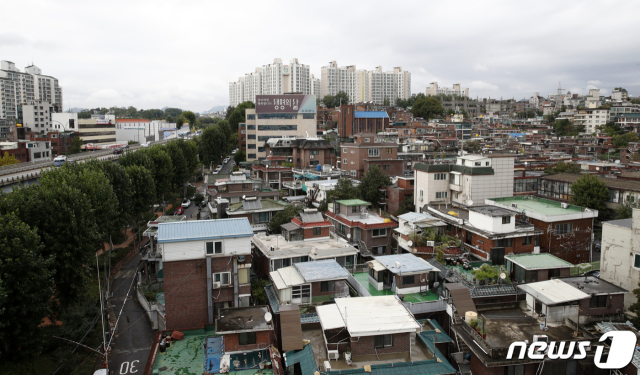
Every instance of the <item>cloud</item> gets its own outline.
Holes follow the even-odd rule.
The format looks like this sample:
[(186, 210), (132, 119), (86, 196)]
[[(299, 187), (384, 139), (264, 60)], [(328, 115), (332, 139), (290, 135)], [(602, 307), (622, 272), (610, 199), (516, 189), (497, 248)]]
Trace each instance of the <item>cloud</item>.
[[(112, 0), (107, 7), (95, 2), (76, 0), (26, 0), (3, 3), (2, 14), (23, 14), (28, 9), (29, 24), (25, 26), (24, 17), (4, 17), (0, 37), (0, 59), (12, 60), (21, 70), (33, 61), (45, 74), (57, 77), (64, 91), (65, 106), (87, 107), (132, 105), (138, 108), (159, 108), (171, 106), (200, 111), (228, 103), (228, 83), (279, 57), (288, 62), (292, 57), (309, 66), (317, 79), (321, 76), (321, 67), (336, 59), (340, 66), (355, 65), (359, 69), (373, 69), (380, 65), (386, 71), (398, 66), (412, 73), (412, 92), (422, 92), (433, 80), (445, 87), (457, 83), (470, 88), (472, 97), (529, 97), (536, 91), (543, 95), (555, 92), (559, 81), (566, 87), (625, 87), (634, 97), (640, 93), (638, 50), (640, 39), (620, 36), (635, 35), (640, 2), (613, 0), (595, 8), (577, 0), (566, 0), (558, 10), (556, 1), (543, 0), (533, 3), (495, 0), (481, 3), (475, 1), (443, 2), (405, 1), (401, 12), (384, 12), (389, 3), (378, 0), (349, 4), (344, 12), (335, 12), (344, 3), (328, 0), (320, 7), (311, 2), (290, 3), (282, 0), (235, 2), (213, 2), (205, 0), (176, 1)], [(386, 24), (402, 27), (371, 28), (371, 19), (380, 19), (382, 14)], [(575, 43), (566, 39), (580, 29), (580, 38), (590, 43)], [(598, 24), (598, 28), (583, 28), (588, 23)], [(451, 22), (450, 14), (455, 14), (455, 24)]]

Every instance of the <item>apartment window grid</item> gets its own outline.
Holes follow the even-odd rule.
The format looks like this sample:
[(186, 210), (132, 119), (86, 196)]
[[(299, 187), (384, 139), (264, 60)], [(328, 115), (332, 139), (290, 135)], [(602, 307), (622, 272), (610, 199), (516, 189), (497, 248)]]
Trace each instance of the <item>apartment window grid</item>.
[(448, 198), (448, 192), (444, 191), (446, 192), (436, 192), (436, 199), (444, 199)]
[(447, 174), (445, 173), (435, 173), (434, 176), (434, 180), (438, 181), (439, 180), (446, 180), (447, 178)]

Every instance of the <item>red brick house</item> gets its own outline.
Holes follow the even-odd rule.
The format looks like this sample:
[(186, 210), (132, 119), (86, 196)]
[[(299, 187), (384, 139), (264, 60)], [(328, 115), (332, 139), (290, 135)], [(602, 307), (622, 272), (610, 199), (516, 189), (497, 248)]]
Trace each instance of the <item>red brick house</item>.
[(276, 344), (273, 321), (268, 306), (253, 306), (251, 307), (243, 307), (223, 309), (220, 310), (220, 316), (216, 321), (216, 334), (222, 336), (224, 340), (224, 348), (225, 354), (231, 354), (239, 352), (250, 352), (267, 348), (272, 345)]
[(354, 105), (341, 105), (338, 117), (338, 132), (341, 138), (347, 138), (355, 134), (364, 132), (377, 134), (379, 132), (385, 131), (389, 126), (389, 117), (386, 111), (356, 111)]
[(359, 179), (366, 173), (371, 166), (379, 166), (383, 173), (389, 176), (404, 176), (406, 161), (398, 158), (398, 146), (394, 143), (390, 143), (378, 142), (375, 133), (359, 133), (353, 136), (354, 143), (343, 143), (340, 145), (341, 149), (341, 169), (348, 172), (352, 178)]
[(158, 250), (162, 253), (165, 294), (166, 322), (167, 330), (202, 327), (207, 324), (213, 324), (215, 316), (220, 316), (220, 310), (224, 308), (250, 306), (251, 287), (249, 277), (251, 265), (251, 239), (253, 231), (247, 218), (162, 223), (158, 225)]
[(341, 200), (330, 205), (330, 210), (325, 213), (330, 222), (335, 226), (335, 234), (352, 244), (358, 247), (362, 256), (380, 255), (392, 253), (392, 233), (394, 228), (397, 228), (398, 224), (392, 220), (382, 217), (375, 213), (368, 210), (370, 203), (357, 199)]
[(396, 183), (389, 186), (383, 187), (386, 189), (387, 205), (387, 211), (392, 213), (397, 212), (400, 208), (405, 197), (411, 197), (414, 193), (414, 187), (415, 177), (411, 176), (398, 176)]

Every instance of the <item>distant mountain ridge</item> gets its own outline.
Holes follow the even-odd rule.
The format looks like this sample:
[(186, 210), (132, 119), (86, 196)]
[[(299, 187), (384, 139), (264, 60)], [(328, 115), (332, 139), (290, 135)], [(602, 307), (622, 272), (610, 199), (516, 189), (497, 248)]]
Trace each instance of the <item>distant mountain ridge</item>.
[(219, 106), (215, 106), (210, 109), (201, 113), (205, 114), (206, 113), (217, 112), (225, 110), (229, 107), (228, 106), (222, 105), (217, 105)]

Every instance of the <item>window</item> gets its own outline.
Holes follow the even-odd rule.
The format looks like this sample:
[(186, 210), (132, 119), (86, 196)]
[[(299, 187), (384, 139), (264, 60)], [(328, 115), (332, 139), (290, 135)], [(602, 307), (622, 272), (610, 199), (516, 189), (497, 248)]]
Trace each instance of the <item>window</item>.
[(296, 131), (297, 129), (297, 125), (258, 125), (258, 130), (261, 131)]
[(530, 245), (532, 244), (532, 236), (528, 236), (523, 238), (522, 243), (523, 246)]
[(640, 254), (634, 254), (634, 267), (636, 268), (640, 268)]
[(446, 180), (447, 176), (447, 174), (445, 173), (435, 173), (434, 176), (434, 180)]
[(258, 114), (258, 119), (297, 119), (297, 113), (279, 113), (277, 114)]
[(368, 149), (368, 156), (371, 157), (379, 157), (380, 155), (380, 150), (378, 149)]
[(591, 297), (590, 302), (590, 307), (592, 308), (596, 308), (607, 307), (607, 297), (609, 297), (605, 295), (603, 296), (595, 296)]
[(392, 347), (393, 345), (393, 335), (381, 335), (377, 336), (374, 336), (374, 346), (377, 350), (379, 348)]
[(282, 136), (275, 136), (271, 135), (269, 136), (258, 136), (258, 140), (259, 142), (263, 142), (273, 138), (282, 138)]
[(448, 192), (436, 192), (436, 199), (444, 199), (448, 197)]
[(343, 148), (343, 153), (348, 153), (348, 149), (347, 148)]
[(256, 332), (244, 332), (242, 333), (238, 333), (238, 344), (241, 345), (252, 345), (256, 344)]
[(313, 236), (317, 236), (321, 235), (321, 229), (323, 228), (319, 227), (314, 227), (313, 230)]
[(319, 151), (317, 150), (310, 150), (310, 155), (318, 155), (319, 153)]
[(475, 162), (474, 165), (477, 166), (481, 166), (481, 162)]
[(206, 254), (209, 255), (218, 254), (222, 254), (222, 242), (206, 242)]
[(270, 218), (269, 217), (269, 212), (263, 212), (259, 213), (254, 213), (253, 216), (253, 222), (251, 222), (255, 224), (260, 223), (265, 223), (269, 222)]
[(250, 154), (252, 153), (248, 154), (247, 153), (247, 157), (251, 159), (255, 159), (256, 158), (256, 154)]
[(254, 134), (249, 134), (248, 136), (247, 134), (247, 139), (255, 140), (256, 139), (256, 135)]
[(249, 268), (242, 268), (238, 269), (238, 283), (241, 284), (248, 284), (250, 283), (249, 278)]
[(487, 161), (486, 163), (485, 161), (485, 166), (489, 166), (490, 163)]
[(516, 365), (512, 366), (509, 366), (505, 367), (505, 375), (524, 375), (524, 365)]
[(313, 119), (315, 118), (315, 114), (311, 113), (303, 113), (303, 119)]
[(41, 158), (41, 153), (39, 152), (35, 153), (34, 154), (34, 158)]
[(335, 291), (335, 282), (333, 281), (323, 281), (325, 282), (321, 282), (321, 292), (331, 292)]
[(380, 229), (374, 229), (372, 235), (373, 237), (377, 237), (386, 236), (386, 228), (382, 228)]
[(213, 282), (218, 282), (222, 284), (220, 285), (230, 285), (231, 281), (230, 272), (221, 272), (219, 273), (214, 273), (212, 274), (213, 278)]
[(391, 148), (387, 148), (386, 150), (385, 148), (385, 153), (390, 154), (392, 154), (392, 150)]
[(256, 149), (256, 144), (247, 144), (247, 148), (250, 149)]
[(347, 159), (343, 159), (343, 164), (348, 164), (348, 163)]
[(292, 286), (292, 302), (297, 303), (311, 303), (311, 287), (308, 283), (304, 285)]
[(256, 128), (256, 126), (254, 125), (247, 125), (247, 130), (255, 130)]
[(247, 116), (247, 120), (255, 120), (255, 114), (248, 114)]
[(509, 238), (505, 239), (500, 239), (496, 241), (496, 247), (512, 247), (512, 238)]
[(567, 223), (563, 224), (556, 224), (555, 227), (555, 234), (558, 235), (567, 234), (572, 232), (572, 223)]
[(413, 275), (409, 276), (404, 276), (402, 279), (402, 285), (410, 285), (415, 283), (415, 276)]
[(355, 178), (356, 174), (356, 172), (357, 171), (354, 170), (350, 171), (352, 177), (353, 175)]
[(383, 170), (388, 170), (390, 169), (390, 165), (383, 165), (382, 171)]
[(369, 143), (370, 142), (370, 138), (366, 138), (365, 137), (364, 142)]
[(502, 219), (502, 224), (509, 224), (511, 221), (511, 216), (503, 216)]

